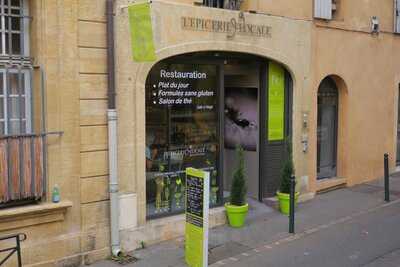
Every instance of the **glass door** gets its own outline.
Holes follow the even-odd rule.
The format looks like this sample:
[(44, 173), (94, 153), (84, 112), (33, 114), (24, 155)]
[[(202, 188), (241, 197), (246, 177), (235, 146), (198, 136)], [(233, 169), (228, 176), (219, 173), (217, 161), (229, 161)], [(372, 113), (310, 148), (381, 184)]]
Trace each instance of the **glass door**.
[(337, 174), (337, 130), (338, 108), (338, 91), (335, 82), (329, 77), (323, 80), (319, 88), (318, 95), (318, 116), (317, 139), (317, 178), (320, 179), (335, 177)]

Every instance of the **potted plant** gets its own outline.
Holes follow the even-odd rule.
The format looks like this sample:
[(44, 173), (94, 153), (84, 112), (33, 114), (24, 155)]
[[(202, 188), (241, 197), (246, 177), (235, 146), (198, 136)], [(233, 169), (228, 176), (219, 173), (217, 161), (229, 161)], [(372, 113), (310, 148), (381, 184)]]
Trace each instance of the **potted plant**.
[(230, 226), (237, 228), (243, 227), (248, 211), (248, 204), (246, 200), (247, 189), (245, 173), (244, 172), (244, 161), (243, 148), (239, 146), (236, 150), (237, 152), (238, 163), (237, 168), (234, 172), (232, 184), (231, 189), (230, 202), (225, 204), (225, 208), (227, 212), (228, 219)]
[[(291, 177), (294, 173), (294, 167), (292, 155), (292, 147), (290, 141), (289, 141), (287, 142), (286, 143), (286, 158), (283, 165), (281, 172), (281, 181), (279, 190), (277, 193), (278, 198), (279, 202), (280, 210), (283, 214), (289, 214), (290, 198), (290, 181)], [(297, 205), (297, 200), (300, 192), (296, 192), (295, 195), (295, 205)]]

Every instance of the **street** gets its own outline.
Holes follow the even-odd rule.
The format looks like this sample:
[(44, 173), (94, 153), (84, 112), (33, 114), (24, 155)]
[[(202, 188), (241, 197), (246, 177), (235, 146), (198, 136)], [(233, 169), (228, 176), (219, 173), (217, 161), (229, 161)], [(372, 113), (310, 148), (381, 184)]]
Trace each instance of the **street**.
[[(209, 241), (209, 265), (213, 267), (223, 266), (236, 267), (242, 266), (267, 267), (273, 266), (280, 267), (313, 267), (361, 266), (370, 267), (385, 267), (400, 266), (400, 236), (399, 232), (400, 222), (400, 174), (391, 176), (390, 183), (391, 202), (385, 203), (384, 198), (384, 191), (382, 179), (348, 188), (343, 188), (316, 195), (314, 199), (299, 204), (296, 214), (296, 234), (288, 234), (288, 217), (265, 205), (256, 201), (249, 202), (251, 207), (246, 224), (243, 228), (235, 229), (225, 225), (210, 230)], [(131, 252), (139, 261), (127, 265), (131, 267), (184, 267), (184, 238), (178, 238)], [(120, 265), (110, 261), (97, 262), (93, 267), (112, 267)]]
[(286, 238), (276, 242), (262, 246), (253, 250), (248, 253), (243, 253), (213, 265), (214, 266), (220, 266), (229, 265), (230, 267), (241, 266), (258, 266), (262, 267), (269, 266), (305, 266), (326, 266), (352, 266), (385, 267), (400, 266), (400, 234), (398, 234), (400, 218), (400, 202), (396, 202), (377, 209), (373, 209), (363, 214), (343, 218), (335, 221), (330, 224), (324, 224), (302, 233), (298, 237)]

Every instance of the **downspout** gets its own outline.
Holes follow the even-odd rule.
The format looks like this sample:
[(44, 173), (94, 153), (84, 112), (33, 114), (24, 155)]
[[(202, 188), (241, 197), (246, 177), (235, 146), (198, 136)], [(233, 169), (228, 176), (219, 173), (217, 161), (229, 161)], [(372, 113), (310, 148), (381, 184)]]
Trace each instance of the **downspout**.
[(114, 46), (114, 13), (113, 15), (114, 0), (107, 0), (106, 3), (107, 27), (107, 52), (108, 86), (108, 109), (107, 113), (108, 123), (108, 142), (109, 164), (109, 185), (110, 203), (111, 251), (113, 256), (119, 256), (121, 253), (119, 231), (119, 197), (117, 161), (117, 118), (115, 84), (115, 69)]

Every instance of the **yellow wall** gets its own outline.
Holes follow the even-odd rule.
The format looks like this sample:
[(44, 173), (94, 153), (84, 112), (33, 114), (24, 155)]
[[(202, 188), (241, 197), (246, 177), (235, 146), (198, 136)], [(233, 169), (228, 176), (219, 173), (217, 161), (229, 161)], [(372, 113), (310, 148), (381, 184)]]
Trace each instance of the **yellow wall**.
[(312, 159), (308, 168), (313, 172), (312, 177), (315, 177), (316, 153), (316, 120), (317, 112), (316, 95), (320, 81), (325, 77), (332, 74), (340, 77), (344, 80), (345, 86), (339, 86), (340, 94), (339, 110), (343, 108), (345, 112), (341, 113), (339, 117), (339, 155), (338, 167), (340, 171), (338, 175), (347, 179), (348, 186), (383, 176), (383, 153), (388, 152), (391, 156), (391, 162), (393, 167), (396, 146), (395, 131), (395, 125), (397, 117), (397, 94), (399, 81), (399, 63), (397, 59), (400, 55), (399, 46), (399, 36), (382, 33), (377, 36), (365, 33), (355, 33), (347, 31), (316, 26), (314, 34), (313, 51), (314, 80), (313, 84), (314, 98), (311, 109), (311, 123), (310, 128)]
[[(294, 129), (294, 153), (297, 176), (301, 181), (302, 193), (315, 191), (320, 187), (316, 181), (316, 148), (317, 90), (322, 78), (333, 74), (340, 91), (338, 176), (351, 185), (381, 176), (383, 152), (390, 152), (391, 166), (395, 165), (398, 85), (400, 78), (400, 35), (393, 35), (393, 1), (339, 0), (338, 9), (332, 21), (313, 20), (313, 6), (311, 0), (245, 0), (242, 11), (255, 10), (260, 14), (245, 14), (247, 22), (271, 25), (272, 37), (268, 39), (238, 36), (229, 41), (224, 34), (183, 31), (180, 27), (180, 16), (187, 15), (208, 18), (230, 18), (238, 16), (238, 12), (192, 6), (193, 0), (167, 0), (171, 4), (153, 1), (154, 32), (158, 59), (188, 52), (214, 50), (252, 53), (281, 62), (292, 74), (294, 81), (293, 125)], [(47, 200), (55, 183), (60, 185), (62, 202), (58, 205), (46, 202), (17, 209), (13, 208), (0, 211), (0, 235), (18, 231), (28, 233), (28, 240), (23, 243), (23, 261), (28, 266), (50, 266), (91, 262), (109, 255), (109, 216), (107, 126), (107, 85), (105, 0), (68, 0), (62, 1), (30, 0), (30, 10), (33, 17), (31, 29), (31, 45), (35, 63), (45, 71), (46, 82), (48, 131), (64, 131), (63, 137), (49, 137), (49, 174)], [(136, 63), (131, 60), (128, 19), (126, 8), (129, 0), (116, 0), (116, 55), (118, 126), (119, 134), (118, 163), (121, 194), (136, 192), (138, 217), (139, 228), (123, 230), (123, 246), (133, 249), (141, 239), (152, 242), (177, 236), (182, 233), (177, 225), (182, 225), (182, 217), (176, 217), (148, 222), (145, 218), (145, 133), (144, 82), (153, 63)], [(378, 36), (369, 33), (371, 16), (379, 16), (382, 31)], [(301, 141), (304, 135), (309, 139), (309, 151), (302, 153)], [(309, 113), (309, 125), (305, 130), (302, 126), (302, 113)], [(213, 218), (214, 224), (224, 221), (222, 217)], [(29, 208), (36, 209), (27, 216)]]

